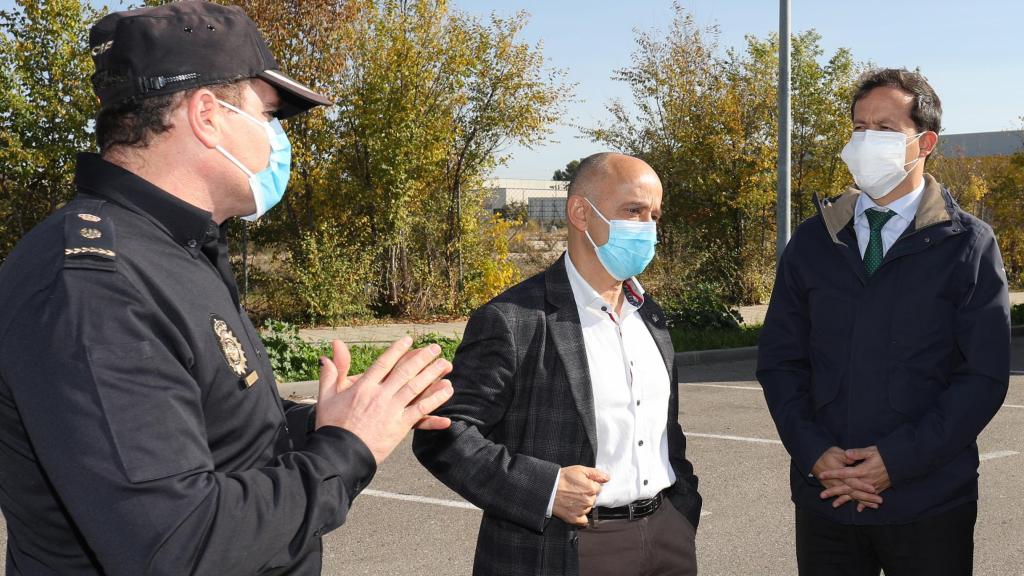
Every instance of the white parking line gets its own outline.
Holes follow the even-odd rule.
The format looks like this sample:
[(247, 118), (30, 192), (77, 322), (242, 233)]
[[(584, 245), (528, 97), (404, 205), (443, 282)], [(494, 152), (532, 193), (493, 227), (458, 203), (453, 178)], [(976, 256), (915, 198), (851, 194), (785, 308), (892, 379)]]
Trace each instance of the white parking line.
[(1007, 408), (1024, 409), (1024, 405), (1003, 404), (1002, 406)]
[(702, 387), (723, 388), (745, 390), (762, 391), (761, 387), (731, 385), (715, 383), (680, 383), (680, 385), (687, 386)]
[(1010, 450), (1005, 450), (1001, 451), (997, 451), (981, 454), (978, 460), (983, 461), (1007, 457), (1017, 455), (1019, 454), (1019, 452)]
[(780, 445), (783, 443), (779, 440), (728, 435), (700, 433), (683, 431), (687, 437), (709, 438), (757, 443), (772, 444)]
[[(467, 502), (440, 499), (420, 496), (395, 493), (370, 489), (365, 489), (360, 493), (366, 495), (398, 500), (431, 504), (449, 507), (476, 510), (480, 509)], [(700, 514), (702, 517), (711, 515), (711, 511), (702, 510)]]
[(361, 494), (378, 497), (399, 500), (438, 505), (442, 506), (475, 510), (480, 510), (476, 506), (464, 501), (458, 501), (403, 494), (370, 489), (364, 489)]

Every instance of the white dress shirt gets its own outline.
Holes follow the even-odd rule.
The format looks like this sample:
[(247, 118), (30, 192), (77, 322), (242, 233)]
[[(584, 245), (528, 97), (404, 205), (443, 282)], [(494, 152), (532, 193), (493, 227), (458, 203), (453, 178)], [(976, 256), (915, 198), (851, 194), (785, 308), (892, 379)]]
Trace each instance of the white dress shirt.
[[(596, 505), (611, 507), (622, 506), (639, 499), (650, 498), (674, 483), (676, 478), (668, 457), (667, 418), (671, 382), (664, 360), (650, 331), (638, 312), (645, 294), (639, 282), (633, 277), (622, 284), (626, 295), (619, 315), (579, 273), (566, 252), (565, 265), (580, 319), (594, 400), (597, 440), (595, 449), (596, 467), (609, 475), (610, 479), (602, 488)], [(558, 484), (557, 478), (549, 505), (549, 516)]]
[(881, 232), (883, 247), (883, 255), (885, 255), (898, 238), (902, 235), (915, 217), (924, 188), (923, 180), (920, 185), (908, 194), (884, 207), (878, 206), (870, 196), (862, 192), (859, 197), (856, 205), (854, 225), (861, 257), (865, 254), (870, 238), (870, 225), (864, 212), (868, 209), (876, 209), (884, 212), (891, 211), (896, 213), (883, 227)]

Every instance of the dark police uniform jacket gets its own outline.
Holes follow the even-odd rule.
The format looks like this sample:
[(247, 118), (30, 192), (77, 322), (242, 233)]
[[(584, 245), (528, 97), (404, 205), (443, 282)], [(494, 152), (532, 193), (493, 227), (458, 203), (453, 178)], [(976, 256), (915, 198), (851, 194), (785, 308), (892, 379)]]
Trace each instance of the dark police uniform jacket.
[[(978, 452), (976, 438), (1000, 407), (1008, 388), (1010, 343), (1007, 280), (992, 228), (959, 208), (947, 190), (929, 175), (913, 222), (887, 252), (881, 265), (871, 277), (866, 276), (852, 222), (859, 191), (854, 190), (819, 206), (819, 214), (799, 226), (781, 259), (769, 309), (760, 338), (757, 376), (783, 443), (792, 456), (791, 485), (794, 503), (842, 524), (902, 524), (930, 516), (978, 499)], [(881, 494), (885, 502), (877, 509), (858, 513), (853, 502), (834, 510), (831, 501), (818, 498), (823, 486), (809, 474), (817, 459), (830, 447), (859, 448), (877, 445), (893, 485)]]
[(343, 524), (351, 502), (376, 471), (369, 448), (348, 431), (330, 426), (313, 431), (313, 408), (281, 402), (265, 349), (239, 302), (222, 233), (206, 212), (181, 201), (131, 173), (88, 153), (79, 156), (76, 180), (78, 195), (27, 235), (0, 268), (0, 502), (8, 526), (7, 575), (152, 574), (320, 574), (322, 534)]

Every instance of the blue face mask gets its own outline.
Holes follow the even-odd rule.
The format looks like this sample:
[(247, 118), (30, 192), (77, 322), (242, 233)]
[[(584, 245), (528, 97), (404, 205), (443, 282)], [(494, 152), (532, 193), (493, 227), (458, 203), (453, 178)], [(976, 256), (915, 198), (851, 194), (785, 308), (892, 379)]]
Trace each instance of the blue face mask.
[(598, 247), (586, 230), (586, 235), (595, 249), (599, 260), (609, 274), (617, 280), (622, 281), (642, 273), (654, 257), (657, 240), (656, 225), (654, 221), (609, 220), (587, 199), (597, 215), (609, 225), (609, 233), (607, 243)]
[(217, 100), (221, 105), (239, 114), (262, 127), (267, 134), (271, 150), (268, 167), (255, 174), (219, 145), (215, 148), (248, 175), (250, 186), (257, 210), (252, 214), (242, 218), (246, 220), (255, 221), (281, 201), (285, 192), (290, 175), (291, 145), (279, 121), (275, 118), (268, 122), (260, 121), (238, 108), (228, 103)]

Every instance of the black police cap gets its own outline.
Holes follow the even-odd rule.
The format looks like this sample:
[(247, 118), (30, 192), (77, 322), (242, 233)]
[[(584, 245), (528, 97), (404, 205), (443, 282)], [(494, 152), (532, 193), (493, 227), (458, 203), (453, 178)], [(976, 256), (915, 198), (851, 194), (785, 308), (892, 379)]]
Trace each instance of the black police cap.
[(177, 2), (160, 6), (112, 13), (99, 20), (90, 30), (90, 48), (96, 71), (92, 77), (93, 89), (105, 110), (130, 100), (163, 95), (198, 87), (234, 82), (250, 78), (259, 78), (275, 87), (282, 98), (278, 118), (286, 118), (308, 110), (318, 105), (331, 105), (330, 100), (282, 73), (254, 22), (238, 7), (220, 5), (200, 0)]

